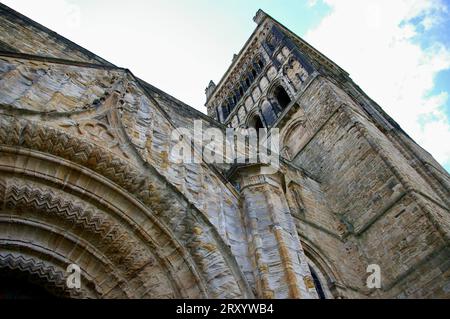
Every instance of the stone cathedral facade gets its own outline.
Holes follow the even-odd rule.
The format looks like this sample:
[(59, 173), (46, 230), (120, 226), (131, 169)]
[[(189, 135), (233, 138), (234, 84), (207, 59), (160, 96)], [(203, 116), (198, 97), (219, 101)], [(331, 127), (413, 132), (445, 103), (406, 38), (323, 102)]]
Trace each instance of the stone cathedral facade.
[[(354, 83), (346, 72), (295, 34), (260, 10), (255, 17), (256, 28), (218, 84), (211, 82), (206, 89), (208, 115), (199, 112), (133, 75), (129, 70), (114, 65), (5, 6), (0, 4), (0, 297), (155, 298), (450, 298), (450, 176), (430, 155), (418, 145), (372, 100)], [(194, 130), (194, 122), (201, 120), (204, 127), (224, 131), (228, 128), (278, 128), (280, 133), (280, 170), (268, 174), (262, 163), (241, 164), (177, 163), (171, 159), (171, 132), (180, 128)], [(69, 265), (77, 265), (80, 270), (81, 287), (77, 290), (67, 285)], [(380, 287), (369, 287), (370, 269), (380, 270)]]

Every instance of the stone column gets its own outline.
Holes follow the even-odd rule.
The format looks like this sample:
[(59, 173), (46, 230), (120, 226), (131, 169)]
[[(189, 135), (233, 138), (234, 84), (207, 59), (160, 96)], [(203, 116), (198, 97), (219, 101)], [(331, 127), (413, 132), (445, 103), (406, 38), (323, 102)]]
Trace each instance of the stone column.
[(249, 254), (254, 264), (255, 290), (258, 298), (290, 298), (294, 299), (311, 298), (317, 298), (317, 294), (295, 226), (294, 221), (289, 209), (282, 186), (283, 177), (282, 173), (264, 174), (264, 166), (258, 164), (242, 167), (237, 170), (235, 176), (240, 185), (242, 205), (245, 221), (249, 246)]

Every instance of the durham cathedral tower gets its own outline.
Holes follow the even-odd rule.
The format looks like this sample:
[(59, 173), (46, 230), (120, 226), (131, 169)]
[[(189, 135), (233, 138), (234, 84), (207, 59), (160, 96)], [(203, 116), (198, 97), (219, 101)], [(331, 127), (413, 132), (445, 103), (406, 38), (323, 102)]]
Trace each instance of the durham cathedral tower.
[[(361, 90), (344, 70), (260, 9), (255, 17), (256, 28), (218, 84), (210, 82), (206, 90), (207, 116), (138, 78), (127, 69), (116, 66), (7, 7), (0, 4), (0, 283), (0, 295), (18, 297), (129, 298), (450, 298), (450, 176), (432, 156), (415, 143), (381, 107)], [(224, 132), (229, 128), (263, 128), (279, 130), (279, 170), (270, 172), (263, 163), (210, 164), (204, 161), (182, 162), (172, 160), (173, 131), (182, 128), (194, 132), (195, 122), (201, 120), (204, 128)], [(81, 287), (68, 286), (68, 270), (79, 268)]]

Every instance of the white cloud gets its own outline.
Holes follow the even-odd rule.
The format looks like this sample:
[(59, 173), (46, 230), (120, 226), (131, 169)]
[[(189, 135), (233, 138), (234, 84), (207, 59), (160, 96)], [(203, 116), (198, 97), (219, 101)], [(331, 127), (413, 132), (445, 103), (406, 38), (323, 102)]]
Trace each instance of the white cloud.
[(308, 6), (311, 7), (315, 6), (318, 2), (318, 0), (308, 0), (307, 3)]
[[(155, 0), (134, 0), (132, 5), (124, 5), (120, 2), (101, 0), (94, 1), (56, 0), (2, 0), (8, 5), (118, 65), (128, 67), (137, 75), (202, 111), (205, 98), (202, 92), (211, 77), (222, 75), (231, 61), (232, 54), (240, 49), (254, 27), (250, 19), (237, 20), (230, 24), (230, 16), (236, 15), (211, 5), (203, 10), (198, 9), (201, 4)], [(424, 29), (429, 29), (441, 22), (443, 16), (448, 16), (448, 9), (438, 0), (308, 0), (309, 5), (314, 6), (320, 1), (324, 1), (332, 7), (332, 12), (313, 30), (308, 33), (306, 39), (349, 72), (354, 80), (396, 120), (415, 140), (429, 151), (442, 163), (450, 163), (450, 131), (449, 122), (442, 109), (448, 95), (444, 94), (432, 96), (426, 95), (434, 86), (434, 77), (440, 71), (450, 67), (450, 49), (438, 44), (423, 49), (411, 40)], [(412, 18), (419, 18), (421, 29), (407, 21)], [(246, 11), (250, 17), (256, 10), (249, 7)]]
[(306, 39), (351, 74), (352, 78), (399, 123), (406, 132), (437, 159), (441, 164), (450, 164), (450, 124), (443, 108), (448, 101), (448, 92), (430, 95), (430, 91), (434, 88), (434, 80), (437, 73), (450, 68), (450, 49), (437, 42), (426, 48), (422, 48), (415, 40), (415, 36), (420, 36), (418, 24), (412, 24), (409, 19), (418, 18), (425, 29), (430, 28), (440, 22), (441, 14), (447, 10), (441, 2), (432, 0), (324, 0), (332, 9), (331, 13), (314, 29), (307, 32)]
[[(254, 24), (251, 18), (257, 9), (245, 7), (245, 14), (222, 9), (227, 5), (219, 2), (197, 1), (133, 0), (129, 2), (101, 0), (92, 1), (72, 0), (1, 0), (7, 5), (116, 65), (128, 68), (137, 76), (185, 102), (206, 113), (204, 89), (212, 78), (217, 81), (231, 63), (233, 53), (238, 52), (252, 31)], [(237, 20), (230, 23), (232, 17)]]

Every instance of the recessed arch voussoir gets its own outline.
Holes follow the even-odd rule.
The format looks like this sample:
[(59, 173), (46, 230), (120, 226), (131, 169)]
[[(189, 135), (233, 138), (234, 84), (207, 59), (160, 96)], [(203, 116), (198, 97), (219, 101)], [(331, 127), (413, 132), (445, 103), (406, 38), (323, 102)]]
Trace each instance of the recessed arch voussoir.
[[(226, 298), (252, 295), (231, 253), (214, 228), (202, 215), (199, 219), (198, 213), (187, 200), (167, 188), (167, 181), (162, 181), (148, 171), (145, 175), (142, 170), (145, 165), (140, 168), (107, 150), (84, 139), (80, 139), (54, 127), (48, 127), (44, 124), (28, 120), (2, 117), (0, 128), (0, 151), (5, 154), (0, 163), (0, 169), (11, 174), (24, 174), (35, 180), (60, 188), (65, 192), (71, 193), (107, 208), (108, 211), (122, 211), (121, 217), (133, 231), (144, 235), (153, 232), (158, 233), (147, 244), (164, 249), (162, 262), (174, 278), (180, 277), (189, 279), (173, 279), (174, 284), (185, 282), (179, 290), (184, 292), (186, 297), (219, 297)], [(201, 250), (188, 244), (190, 236), (187, 232), (192, 226), (184, 227), (193, 221), (206, 231), (201, 240), (204, 247), (214, 247), (214, 251)], [(206, 258), (212, 253), (217, 256), (205, 267)], [(175, 210), (180, 217), (175, 220), (173, 214), (165, 214)], [(166, 245), (167, 240), (174, 245)]]

